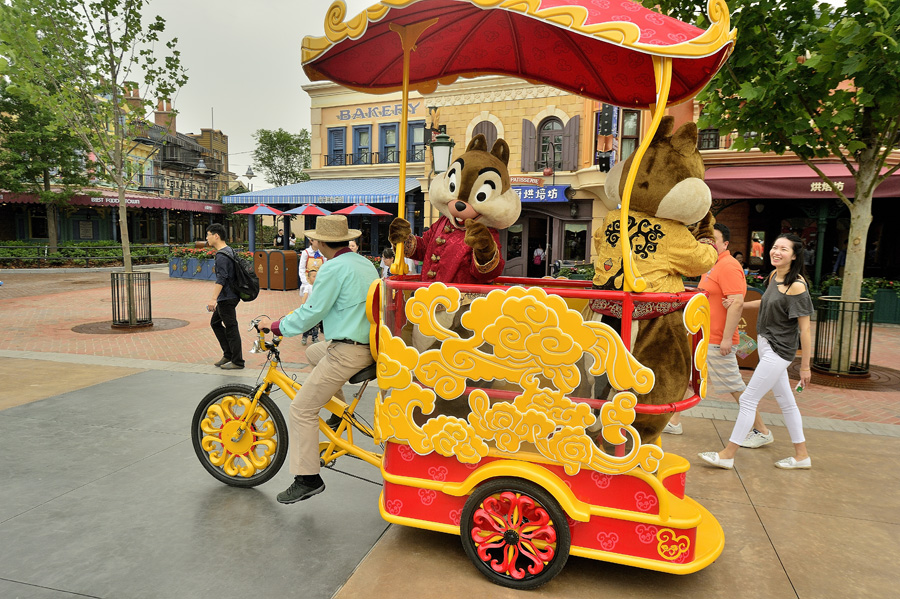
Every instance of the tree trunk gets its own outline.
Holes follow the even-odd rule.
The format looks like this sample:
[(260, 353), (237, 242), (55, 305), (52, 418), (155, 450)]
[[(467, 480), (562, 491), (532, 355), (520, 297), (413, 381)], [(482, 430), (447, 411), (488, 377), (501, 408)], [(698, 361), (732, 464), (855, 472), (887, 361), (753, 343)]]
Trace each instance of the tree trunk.
[(837, 332), (832, 347), (830, 371), (838, 373), (849, 373), (854, 355), (860, 355), (859, 348), (854, 348), (853, 340), (864, 343), (866, 339), (859, 339), (858, 331), (860, 326), (859, 307), (860, 294), (865, 263), (868, 231), (872, 220), (872, 202), (873, 190), (871, 184), (877, 173), (873, 165), (870, 169), (861, 164), (856, 183), (857, 193), (850, 210), (851, 216), (849, 234), (841, 296), (842, 302), (855, 302), (851, 304), (843, 304), (844, 308), (841, 314)]
[[(46, 209), (48, 232), (48, 253), (54, 253), (58, 252), (58, 229), (57, 225), (58, 215), (58, 207), (52, 203), (46, 203)], [(45, 193), (51, 191), (50, 177), (49, 170), (45, 168), (43, 172), (43, 185)]]

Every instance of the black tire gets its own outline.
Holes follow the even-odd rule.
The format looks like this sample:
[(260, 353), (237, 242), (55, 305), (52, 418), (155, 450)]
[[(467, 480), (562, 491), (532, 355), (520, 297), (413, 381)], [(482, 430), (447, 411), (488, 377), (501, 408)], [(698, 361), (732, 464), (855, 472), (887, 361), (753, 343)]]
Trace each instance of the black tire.
[[(526, 480), (514, 478), (500, 478), (490, 480), (477, 487), (465, 504), (461, 518), (461, 539), (465, 552), (479, 570), (493, 583), (518, 590), (530, 590), (547, 583), (561, 571), (568, 559), (571, 541), (569, 526), (564, 512), (554, 498), (540, 486)], [(504, 552), (511, 545), (517, 546), (516, 559), (509, 564), (505, 564)], [(524, 528), (523, 523), (540, 526), (537, 530), (529, 532), (528, 537), (520, 536), (518, 530)], [(517, 511), (521, 515), (518, 523), (508, 527), (509, 520), (503, 516)], [(531, 538), (543, 542), (544, 550), (530, 542)], [(486, 533), (481, 529), (486, 524), (490, 532)], [(505, 525), (499, 524), (497, 518), (504, 521)]]
[[(203, 466), (213, 477), (226, 484), (237, 487), (253, 487), (268, 481), (279, 471), (287, 455), (288, 443), (288, 430), (280, 409), (268, 395), (262, 394), (257, 409), (263, 409), (268, 418), (258, 421), (247, 431), (239, 444), (234, 444), (227, 432), (223, 443), (224, 424), (234, 419), (226, 416), (240, 416), (243, 412), (234, 413), (227, 408), (234, 401), (248, 405), (255, 388), (245, 385), (233, 384), (219, 387), (207, 394), (196, 408), (191, 424), (192, 445), (198, 458)], [(225, 423), (219, 423), (221, 416), (216, 414), (206, 425), (209, 430), (203, 431), (204, 420), (208, 420), (208, 412), (215, 406), (226, 415)], [(252, 450), (258, 464), (253, 464), (246, 458)], [(274, 449), (268, 450), (269, 440), (274, 441)], [(238, 451), (230, 452), (225, 451), (229, 445)], [(262, 432), (263, 437), (259, 439), (258, 431)], [(256, 440), (264, 441), (255, 445)]]

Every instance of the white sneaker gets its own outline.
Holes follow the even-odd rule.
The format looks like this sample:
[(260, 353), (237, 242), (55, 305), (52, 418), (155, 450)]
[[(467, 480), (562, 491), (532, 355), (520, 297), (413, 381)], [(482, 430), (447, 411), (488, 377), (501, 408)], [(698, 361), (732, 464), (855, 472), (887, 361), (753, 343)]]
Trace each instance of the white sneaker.
[(717, 452), (704, 452), (698, 454), (699, 457), (711, 465), (725, 469), (733, 469), (733, 459), (726, 459), (720, 458)]
[(758, 448), (770, 444), (774, 442), (774, 436), (770, 429), (769, 434), (764, 434), (754, 428), (747, 436), (743, 443), (739, 444), (742, 448)]
[(793, 457), (789, 457), (775, 462), (775, 467), (782, 469), (811, 469), (811, 458), (809, 457), (799, 461)]
[(671, 434), (676, 435), (683, 435), (683, 428), (681, 423), (673, 424), (670, 422), (666, 424), (663, 433)]

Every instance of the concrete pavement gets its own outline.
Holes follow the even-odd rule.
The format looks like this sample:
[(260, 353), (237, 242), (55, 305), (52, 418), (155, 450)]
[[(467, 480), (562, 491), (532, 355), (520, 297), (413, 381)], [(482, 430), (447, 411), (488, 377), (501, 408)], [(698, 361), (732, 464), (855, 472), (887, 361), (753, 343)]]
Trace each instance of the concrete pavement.
[[(343, 457), (336, 471), (325, 471), (326, 495), (294, 506), (277, 505), (273, 496), (291, 482), (286, 467), (270, 482), (251, 490), (232, 489), (213, 480), (197, 462), (190, 445), (189, 420), (198, 401), (208, 390), (231, 381), (253, 383), (265, 356), (245, 354), (248, 369), (229, 373), (209, 365), (220, 356), (203, 308), (212, 283), (169, 279), (165, 267), (151, 269), (154, 318), (186, 322), (182, 327), (128, 334), (74, 332), (76, 327), (110, 319), (109, 272), (0, 272), (0, 377), (7, 382), (0, 403), (0, 597), (238, 597), (251, 593), (261, 597), (451, 597), (474, 593), (506, 598), (515, 593), (485, 581), (464, 556), (457, 537), (385, 524), (377, 514), (380, 474), (366, 464)], [(560, 576), (532, 595), (543, 597), (631, 596), (818, 598), (894, 596), (892, 573), (900, 548), (900, 459), (900, 390), (890, 375), (900, 369), (900, 327), (876, 326), (872, 362), (887, 373), (886, 383), (864, 391), (813, 384), (798, 398), (814, 463), (811, 471), (785, 472), (771, 466), (791, 451), (774, 399), (767, 398), (761, 406), (776, 435), (776, 444), (740, 453), (733, 472), (702, 466), (695, 453), (720, 448), (738, 411), (735, 402), (713, 397), (685, 414), (685, 436), (664, 438), (665, 449), (689, 458), (688, 494), (708, 508), (726, 529), (726, 550), (717, 562), (694, 576), (678, 577), (572, 557)], [(296, 307), (297, 293), (263, 291), (256, 302), (239, 307), (241, 321), (263, 312), (277, 317)], [(288, 369), (302, 379), (308, 369), (301, 343), (290, 339), (283, 347)], [(372, 393), (367, 393), (362, 410), (371, 410)], [(275, 399), (286, 410), (287, 399)]]

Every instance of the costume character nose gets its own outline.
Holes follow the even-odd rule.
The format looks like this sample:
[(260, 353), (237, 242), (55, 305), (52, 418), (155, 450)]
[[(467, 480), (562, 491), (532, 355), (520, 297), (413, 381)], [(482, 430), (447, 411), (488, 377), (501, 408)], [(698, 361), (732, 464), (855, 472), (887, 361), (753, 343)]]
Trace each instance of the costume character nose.
[(461, 201), (457, 201), (455, 205), (457, 211), (461, 212), (465, 211), (467, 207), (466, 203)]

